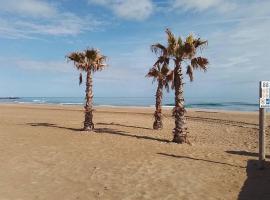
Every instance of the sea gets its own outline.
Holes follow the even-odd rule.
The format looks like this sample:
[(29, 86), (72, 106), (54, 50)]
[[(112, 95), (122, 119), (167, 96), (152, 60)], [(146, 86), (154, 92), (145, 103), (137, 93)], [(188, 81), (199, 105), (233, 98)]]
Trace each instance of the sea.
[[(257, 111), (259, 108), (258, 102), (254, 101), (247, 102), (243, 101), (223, 101), (210, 99), (208, 100), (197, 99), (191, 98), (187, 98), (185, 104), (186, 108), (204, 109), (219, 110), (223, 110), (246, 111)], [(62, 106), (69, 105), (84, 105), (84, 97), (12, 97), (4, 98), (0, 98), (0, 103), (23, 104), (45, 104), (64, 105)], [(155, 103), (155, 97), (94, 97), (94, 106), (114, 106), (147, 107), (154, 107)], [(163, 99), (163, 107), (174, 107), (174, 100), (171, 96)]]

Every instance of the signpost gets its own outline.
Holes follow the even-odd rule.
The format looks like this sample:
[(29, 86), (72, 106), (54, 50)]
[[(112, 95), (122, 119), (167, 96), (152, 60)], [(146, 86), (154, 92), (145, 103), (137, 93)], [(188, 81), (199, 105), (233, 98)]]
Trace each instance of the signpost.
[(259, 168), (262, 169), (264, 168), (265, 162), (265, 108), (270, 108), (270, 100), (269, 95), (270, 85), (270, 81), (260, 81), (260, 85), (259, 92), (260, 97), (259, 119)]

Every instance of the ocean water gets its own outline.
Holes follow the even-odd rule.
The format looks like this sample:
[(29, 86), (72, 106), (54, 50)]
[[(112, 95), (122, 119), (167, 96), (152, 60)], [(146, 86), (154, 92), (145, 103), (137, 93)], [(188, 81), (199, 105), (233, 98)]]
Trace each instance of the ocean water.
[[(191, 100), (187, 98), (185, 104), (186, 108), (209, 109), (227, 110), (246, 111), (258, 111), (258, 106), (257, 102), (228, 101), (210, 100), (212, 99), (206, 100)], [(69, 105), (84, 105), (84, 97), (21, 97), (19, 98), (0, 98), (0, 103), (28, 104), (48, 104)], [(132, 106), (153, 107), (155, 104), (155, 97), (94, 97), (94, 105), (99, 106)], [(163, 106), (172, 107), (174, 106), (174, 98), (163, 98)]]

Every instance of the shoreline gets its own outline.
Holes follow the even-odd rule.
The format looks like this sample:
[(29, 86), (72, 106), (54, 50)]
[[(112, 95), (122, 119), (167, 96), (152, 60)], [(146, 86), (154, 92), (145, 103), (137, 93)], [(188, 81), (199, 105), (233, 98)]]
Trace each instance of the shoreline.
[[(0, 108), (1, 106), (5, 106), (32, 107), (42, 107), (46, 108), (47, 107), (52, 108), (54, 107), (59, 109), (60, 108), (78, 108), (79, 110), (83, 110), (83, 104), (77, 105), (79, 104), (64, 104), (44, 103), (8, 103), (4, 102), (6, 103), (0, 103)], [(207, 108), (186, 108), (187, 112), (189, 111), (193, 112), (210, 113), (232, 113), (239, 114), (237, 113), (250, 114), (256, 114), (260, 111), (255, 111), (235, 110), (217, 109)], [(130, 110), (136, 109), (141, 110), (145, 109), (149, 111), (154, 111), (155, 107), (153, 106), (125, 106), (105, 105), (96, 105), (95, 104), (94, 109), (107, 109), (105, 108), (112, 109), (132, 109)], [(174, 106), (162, 106), (163, 110), (166, 111), (170, 111), (172, 110)], [(268, 113), (267, 110), (266, 113)]]
[[(190, 109), (210, 111), (232, 111), (255, 112), (259, 110), (259, 106), (256, 101), (249, 101), (237, 99), (229, 100), (222, 99), (221, 101), (215, 98), (213, 99), (207, 99), (203, 100), (197, 99), (190, 99), (185, 102), (185, 108)], [(115, 98), (109, 97), (108, 98), (102, 97), (97, 97), (94, 100), (94, 106), (99, 107), (106, 107), (117, 108), (121, 107), (128, 108), (154, 108), (155, 106), (154, 98), (146, 97), (137, 97), (139, 98), (131, 97), (113, 97)], [(83, 107), (84, 103), (83, 98), (75, 97), (22, 97), (18, 100), (0, 100), (0, 104), (25, 104), (50, 105), (73, 106), (79, 105)], [(174, 100), (170, 98), (164, 98), (162, 104), (163, 102), (163, 109), (170, 109), (174, 107)]]

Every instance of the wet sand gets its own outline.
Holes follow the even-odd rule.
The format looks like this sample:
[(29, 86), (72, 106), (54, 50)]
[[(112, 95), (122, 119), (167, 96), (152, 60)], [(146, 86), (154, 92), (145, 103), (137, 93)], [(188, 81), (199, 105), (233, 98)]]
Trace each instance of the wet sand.
[[(77, 106), (20, 105), (2, 105), (0, 107), (0, 200), (26, 200), (91, 199), (111, 199), (115, 200), (144, 199), (176, 200), (203, 199), (212, 200), (221, 199), (227, 200), (240, 199), (270, 199), (270, 167), (267, 161), (265, 170), (257, 170), (258, 132), (258, 113), (246, 112), (205, 111), (187, 110), (187, 122), (189, 129), (189, 139), (192, 145), (171, 143), (174, 124), (170, 109), (164, 110), (164, 129), (160, 131), (152, 131), (153, 115), (153, 108), (120, 108), (96, 107), (94, 115), (95, 131), (89, 133), (81, 131), (83, 116), (82, 108)], [(269, 151), (269, 132), (267, 128), (267, 154)]]

